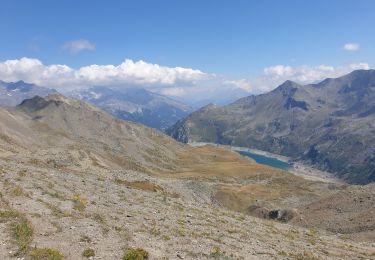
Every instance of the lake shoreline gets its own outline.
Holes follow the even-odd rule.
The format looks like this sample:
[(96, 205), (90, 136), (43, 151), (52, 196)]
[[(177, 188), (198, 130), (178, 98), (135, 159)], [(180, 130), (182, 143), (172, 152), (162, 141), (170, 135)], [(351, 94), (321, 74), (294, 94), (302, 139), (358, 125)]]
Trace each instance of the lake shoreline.
[(206, 145), (210, 145), (223, 148), (229, 149), (234, 152), (249, 152), (255, 154), (264, 156), (279, 160), (283, 162), (291, 164), (291, 167), (285, 170), (297, 176), (302, 177), (308, 180), (325, 182), (330, 183), (334, 183), (341, 184), (346, 183), (341, 180), (337, 178), (331, 173), (314, 168), (309, 165), (303, 164), (304, 163), (294, 161), (292, 158), (285, 156), (269, 152), (251, 148), (245, 147), (240, 147), (213, 143), (199, 142), (192, 142), (188, 144), (194, 147), (197, 147)]
[(240, 152), (248, 152), (256, 154), (265, 156), (279, 160), (283, 162), (290, 163), (294, 163), (292, 159), (292, 158), (285, 156), (261, 150), (245, 147), (232, 146), (213, 143), (199, 142), (192, 142), (187, 144), (197, 147), (201, 146), (208, 145), (230, 149), (233, 151)]

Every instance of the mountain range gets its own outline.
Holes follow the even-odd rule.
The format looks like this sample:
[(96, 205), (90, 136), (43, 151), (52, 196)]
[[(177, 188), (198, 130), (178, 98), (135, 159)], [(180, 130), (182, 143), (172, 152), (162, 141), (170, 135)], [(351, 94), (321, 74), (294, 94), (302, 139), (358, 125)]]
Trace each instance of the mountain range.
[(288, 156), (295, 160), (303, 161), (321, 169), (332, 172), (341, 178), (352, 183), (367, 183), (375, 181), (375, 70), (358, 70), (338, 78), (329, 78), (315, 84), (303, 85), (290, 81), (285, 82), (271, 92), (259, 95), (242, 98), (226, 106), (208, 105), (186, 117), (167, 130), (168, 134), (182, 142), (208, 142), (253, 148)]
[(43, 97), (56, 92), (55, 90), (38, 86), (34, 84), (30, 84), (23, 81), (13, 82), (4, 82), (0, 80), (0, 106), (15, 106), (21, 103), (25, 99), (33, 97), (37, 95)]
[(180, 119), (188, 115), (192, 110), (192, 108), (182, 103), (162, 95), (157, 94), (141, 88), (110, 88), (101, 86), (97, 86), (87, 89), (74, 91), (67, 94), (73, 97), (88, 102), (101, 108), (111, 114), (119, 118), (134, 122), (140, 123), (160, 130), (164, 130), (171, 126)]
[[(112, 88), (101, 86), (97, 86), (86, 89), (81, 89), (73, 91), (68, 91), (67, 95), (87, 102), (99, 107), (118, 118), (146, 125), (163, 131), (172, 125), (180, 119), (188, 115), (193, 110), (190, 106), (162, 95), (157, 94), (141, 88)], [(21, 81), (15, 82), (6, 82), (0, 81), (0, 106), (6, 107), (9, 106), (15, 106), (19, 104), (24, 100), (37, 96), (44, 97), (53, 93), (57, 93), (56, 90)]]

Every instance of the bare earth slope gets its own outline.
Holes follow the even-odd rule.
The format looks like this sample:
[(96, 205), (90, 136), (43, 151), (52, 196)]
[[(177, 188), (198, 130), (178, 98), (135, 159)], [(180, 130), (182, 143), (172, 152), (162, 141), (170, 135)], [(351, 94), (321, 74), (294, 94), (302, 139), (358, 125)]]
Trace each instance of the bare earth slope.
[(304, 216), (292, 220), (292, 223), (299, 224), (312, 228), (320, 227), (332, 232), (357, 236), (367, 236), (368, 239), (375, 241), (375, 184), (370, 184), (365, 186), (355, 186), (349, 187), (332, 195), (326, 197), (304, 206), (298, 210)]
[[(83, 253), (85, 249), (93, 249), (97, 259), (121, 259), (131, 248), (140, 247), (148, 251), (151, 259), (339, 259), (373, 258), (375, 254), (375, 245), (365, 237), (355, 240), (351, 237), (344, 239), (327, 231), (302, 227), (256, 218), (250, 215), (266, 214), (265, 218), (274, 218), (269, 210), (287, 209), (295, 213), (292, 220), (297, 222), (303, 217), (298, 210), (316, 201), (346, 190), (343, 186), (304, 180), (286, 172), (259, 165), (248, 159), (228, 150), (207, 146), (195, 148), (181, 144), (155, 130), (117, 119), (88, 104), (58, 95), (52, 95), (45, 98), (36, 97), (25, 101), (15, 109), (0, 109), (0, 259), (14, 259), (18, 257), (29, 259), (55, 259), (60, 254), (67, 259), (84, 259)], [(55, 255), (55, 258), (41, 258), (46, 255)]]

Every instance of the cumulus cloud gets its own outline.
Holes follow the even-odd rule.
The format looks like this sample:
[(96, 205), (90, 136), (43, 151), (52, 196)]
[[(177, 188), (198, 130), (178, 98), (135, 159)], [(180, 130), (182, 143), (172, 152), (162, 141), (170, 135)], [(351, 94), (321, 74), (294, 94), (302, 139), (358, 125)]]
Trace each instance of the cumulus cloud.
[(149, 88), (172, 87), (179, 85), (188, 86), (196, 83), (196, 81), (205, 79), (211, 76), (195, 69), (178, 67), (172, 68), (144, 62), (143, 60), (135, 62), (133, 60), (127, 59), (119, 65), (94, 65), (86, 66), (76, 69), (70, 68), (69, 66), (57, 64), (49, 65), (44, 65), (39, 59), (22, 58), (15, 60), (8, 60), (4, 62), (0, 62), (0, 78), (4, 81), (12, 81), (23, 80), (27, 82), (34, 83), (42, 86), (51, 87), (62, 90), (66, 89), (90, 87), (94, 85), (117, 86), (125, 86), (138, 85)]
[(166, 95), (166, 96), (181, 97), (185, 95), (186, 95), (187, 89), (186, 89), (182, 87), (170, 87), (166, 88), (162, 88), (160, 91), (160, 93)]
[(248, 92), (251, 92), (253, 88), (253, 86), (250, 80), (246, 79), (240, 79), (238, 80), (224, 80), (223, 83), (228, 85), (235, 89), (240, 89), (244, 90)]
[(343, 47), (344, 50), (349, 51), (358, 51), (360, 47), (361, 46), (357, 43), (346, 43)]
[(275, 78), (288, 79), (298, 81), (304, 83), (311, 82), (325, 78), (330, 77), (337, 77), (350, 72), (354, 70), (361, 69), (368, 69), (370, 68), (369, 64), (365, 63), (354, 63), (346, 65), (334, 67), (334, 66), (325, 65), (311, 66), (304, 66), (294, 67), (282, 65), (271, 66), (264, 69), (264, 75), (270, 77)]
[(67, 51), (73, 54), (76, 54), (84, 50), (93, 50), (95, 49), (95, 45), (87, 40), (83, 39), (78, 39), (80, 40), (75, 40), (69, 41), (64, 44), (62, 48)]
[(221, 99), (232, 100), (246, 95), (263, 93), (272, 90), (286, 80), (291, 80), (304, 84), (320, 81), (328, 77), (338, 77), (357, 69), (370, 69), (369, 63), (356, 63), (337, 66), (324, 65), (312, 66), (300, 66), (276, 65), (265, 68), (262, 75), (253, 78), (233, 79), (220, 75), (206, 73), (197, 69), (178, 67), (168, 67), (155, 64), (127, 59), (118, 65), (91, 65), (74, 69), (66, 65), (59, 64), (45, 65), (39, 59), (22, 58), (0, 62), (0, 80), (11, 82), (22, 80), (26, 82), (57, 89), (63, 93), (72, 90), (94, 86), (104, 86), (120, 88), (125, 87), (140, 87), (185, 101), (209, 100), (213, 102)]
[(340, 66), (319, 65), (317, 66), (306, 66), (308, 65), (293, 67), (285, 65), (278, 65), (265, 68), (263, 76), (254, 80), (252, 83), (257, 87), (252, 90), (259, 92), (263, 92), (271, 90), (283, 82), (287, 80), (291, 80), (303, 84), (313, 83), (322, 80), (326, 78), (333, 78), (341, 76), (346, 74), (354, 70), (362, 69), (366, 70), (370, 68), (369, 64), (365, 63), (354, 63)]

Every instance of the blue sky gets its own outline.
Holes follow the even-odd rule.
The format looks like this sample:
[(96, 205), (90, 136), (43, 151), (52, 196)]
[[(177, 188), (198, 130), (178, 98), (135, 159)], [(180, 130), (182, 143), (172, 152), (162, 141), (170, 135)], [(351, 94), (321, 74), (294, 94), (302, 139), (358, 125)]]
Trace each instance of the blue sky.
[[(353, 1), (337, 0), (323, 1), (319, 0), (311, 1), (288, 0), (284, 1), (220, 1), (200, 0), (178, 1), (172, 0), (146, 1), (142, 0), (126, 1), (85, 1), (73, 0), (57, 1), (37, 0), (33, 1), (4, 0), (0, 1), (0, 62), (25, 57), (39, 59), (44, 65), (63, 64), (75, 69), (94, 64), (107, 64), (120, 65), (126, 58), (135, 61), (143, 60), (148, 63), (169, 67), (177, 67), (192, 68), (207, 73), (221, 75), (232, 80), (249, 79), (254, 83), (260, 77), (264, 77), (265, 68), (280, 65), (293, 67), (327, 65), (335, 67), (351, 64), (366, 63), (371, 67), (375, 62), (375, 36), (373, 29), (375, 22), (375, 1), (367, 0)], [(352, 50), (345, 50), (344, 44), (352, 44)]]

